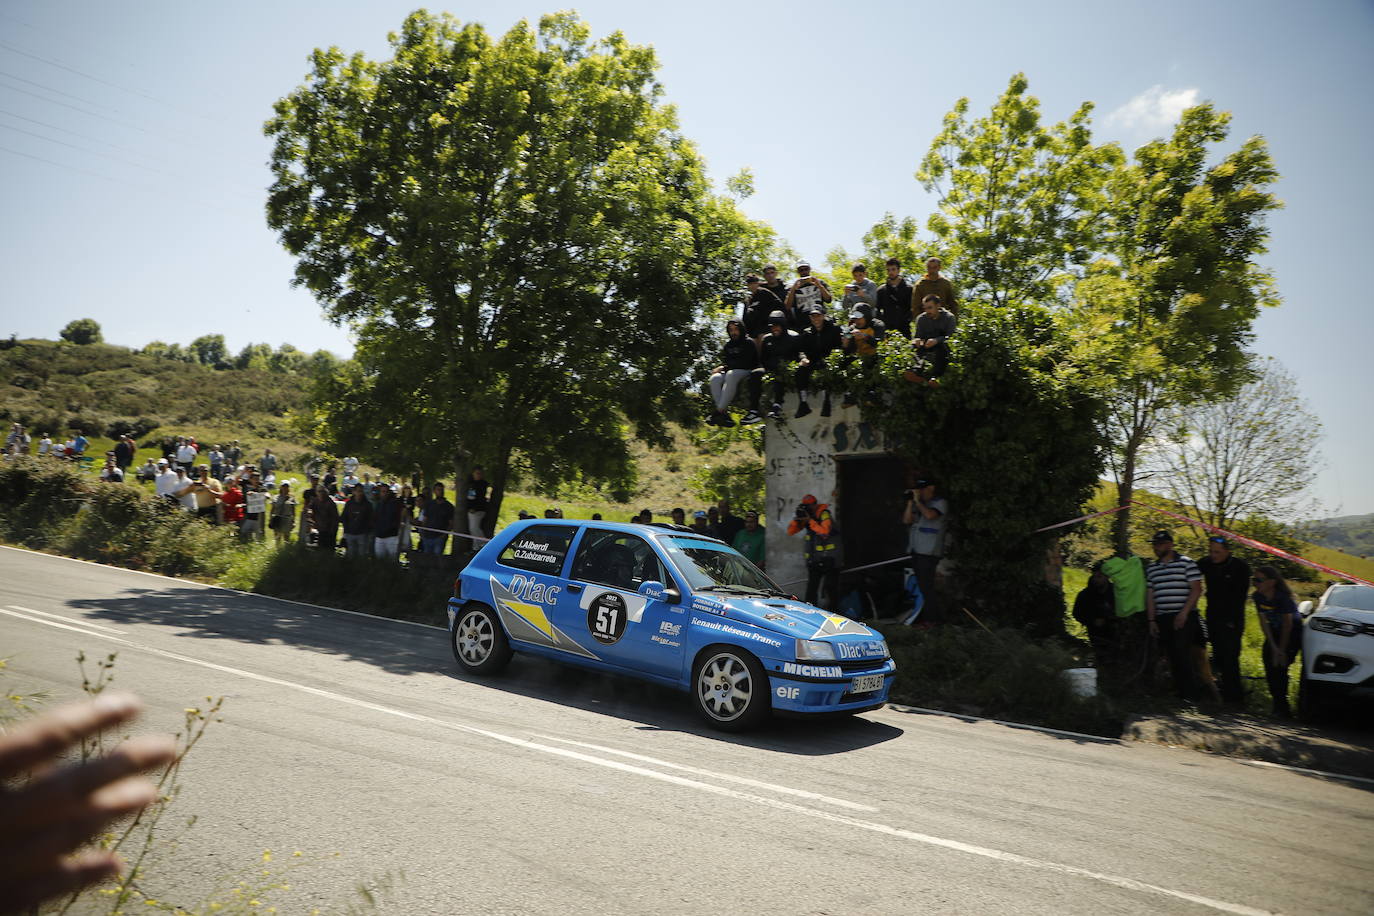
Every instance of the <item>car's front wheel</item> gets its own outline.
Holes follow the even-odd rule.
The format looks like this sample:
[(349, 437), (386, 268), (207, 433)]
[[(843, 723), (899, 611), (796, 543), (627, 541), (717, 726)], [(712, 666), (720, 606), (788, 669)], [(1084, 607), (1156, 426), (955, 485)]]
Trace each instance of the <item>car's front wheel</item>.
[(695, 665), (692, 682), (695, 706), (704, 719), (712, 726), (725, 731), (744, 731), (761, 723), (770, 712), (769, 682), (761, 664), (749, 653), (729, 646), (714, 646), (703, 652)]
[(1323, 722), (1329, 717), (1330, 698), (1328, 685), (1313, 681), (1304, 674), (1299, 679), (1298, 710), (1298, 715), (1301, 720), (1315, 724)]
[(478, 674), (492, 674), (500, 671), (509, 663), (512, 653), (509, 642), (493, 610), (483, 605), (469, 605), (459, 612), (452, 631), (452, 648), (455, 659), (468, 672)]

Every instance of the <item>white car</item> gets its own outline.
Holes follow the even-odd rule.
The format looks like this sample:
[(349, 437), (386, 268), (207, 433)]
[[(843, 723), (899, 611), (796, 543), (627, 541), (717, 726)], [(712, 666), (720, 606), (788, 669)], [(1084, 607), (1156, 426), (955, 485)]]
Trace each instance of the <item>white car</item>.
[(1299, 712), (1305, 718), (1319, 717), (1330, 702), (1340, 697), (1374, 697), (1374, 586), (1337, 583), (1329, 587), (1313, 609), (1311, 601), (1304, 601), (1299, 607), (1305, 618), (1302, 648), (1302, 669), (1300, 685)]

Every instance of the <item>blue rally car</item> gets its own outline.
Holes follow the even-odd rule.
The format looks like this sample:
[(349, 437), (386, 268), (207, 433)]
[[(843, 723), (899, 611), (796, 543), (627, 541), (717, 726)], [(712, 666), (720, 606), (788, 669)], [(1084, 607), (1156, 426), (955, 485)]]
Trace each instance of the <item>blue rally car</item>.
[(827, 613), (784, 593), (760, 570), (723, 542), (679, 528), (576, 520), (542, 519), (514, 523), (496, 534), (463, 570), (447, 607), (452, 648), (457, 661), (468, 673), (487, 674), (502, 670), (515, 651), (529, 652), (597, 670), (629, 675), (689, 691), (701, 716), (716, 728), (737, 732), (758, 724), (773, 711), (792, 714), (856, 712), (878, 708), (886, 702), (895, 669), (882, 636), (856, 621)]

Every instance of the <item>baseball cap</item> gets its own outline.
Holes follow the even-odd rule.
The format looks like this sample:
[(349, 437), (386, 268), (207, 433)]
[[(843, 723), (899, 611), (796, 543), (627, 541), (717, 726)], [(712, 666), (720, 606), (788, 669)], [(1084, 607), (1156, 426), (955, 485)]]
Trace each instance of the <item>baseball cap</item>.
[(1151, 543), (1173, 542), (1173, 538), (1170, 531), (1161, 529), (1155, 532), (1151, 538)]
[(703, 518), (703, 519), (708, 517), (707, 513), (703, 510), (697, 510), (694, 514), (693, 518)]
[(165, 457), (163, 458), (159, 458), (156, 463), (158, 465), (162, 465), (164, 466), (170, 464)]
[(746, 511), (744, 516), (746, 519), (751, 518), (757, 519), (759, 516), (758, 511), (750, 510)]
[(807, 494), (802, 498), (801, 503), (808, 505), (817, 503), (817, 500), (815, 496), (811, 494)]
[(769, 324), (786, 324), (786, 316), (784, 312), (780, 310), (773, 310), (769, 316)]
[(934, 484), (934, 481), (927, 478), (921, 478), (916, 480), (914, 485), (916, 489), (921, 489)]
[(856, 308), (849, 313), (849, 318), (867, 317), (864, 311)]

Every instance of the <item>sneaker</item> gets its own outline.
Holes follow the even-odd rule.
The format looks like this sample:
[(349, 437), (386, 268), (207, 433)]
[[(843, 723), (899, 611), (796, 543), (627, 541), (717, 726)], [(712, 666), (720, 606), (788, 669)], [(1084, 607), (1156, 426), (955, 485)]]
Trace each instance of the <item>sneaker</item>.
[(928, 380), (913, 370), (908, 369), (902, 373), (902, 377), (907, 381), (914, 384), (925, 384)]
[(830, 417), (832, 412), (831, 403), (828, 396), (823, 402), (820, 412), (820, 417)]
[(716, 425), (725, 428), (731, 428), (736, 425), (734, 420), (729, 412), (723, 412), (718, 414), (716, 420)]
[(776, 420), (780, 420), (784, 419), (782, 412), (782, 405), (778, 403), (774, 403), (767, 416), (768, 419)]
[(799, 405), (795, 414), (795, 418), (800, 419), (810, 414), (812, 410), (807, 402), (803, 401), (799, 403)]
[(705, 424), (710, 426), (719, 425), (720, 414), (712, 411), (705, 419)]
[(751, 425), (763, 422), (763, 418), (756, 409), (750, 408), (740, 420), (740, 425)]

